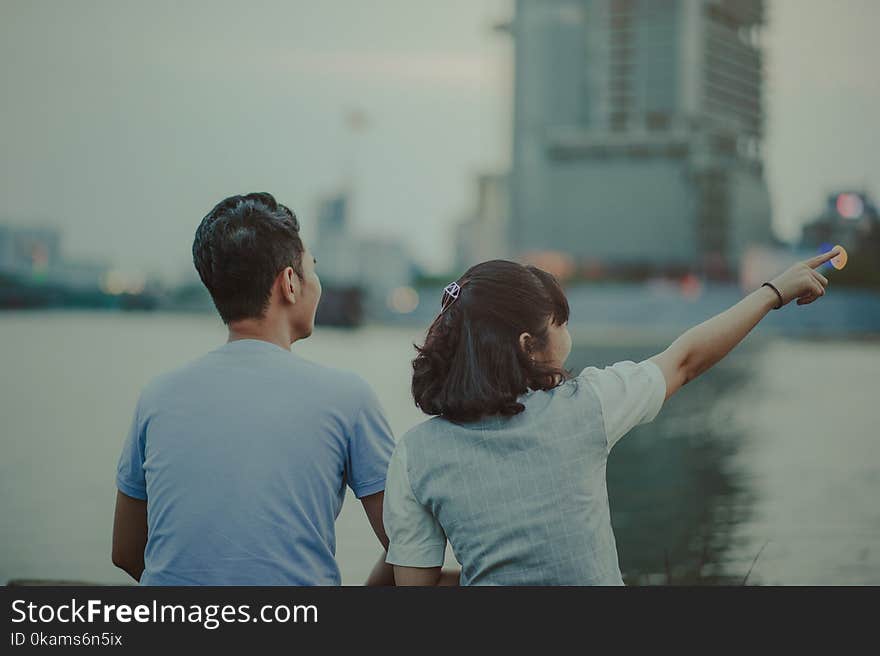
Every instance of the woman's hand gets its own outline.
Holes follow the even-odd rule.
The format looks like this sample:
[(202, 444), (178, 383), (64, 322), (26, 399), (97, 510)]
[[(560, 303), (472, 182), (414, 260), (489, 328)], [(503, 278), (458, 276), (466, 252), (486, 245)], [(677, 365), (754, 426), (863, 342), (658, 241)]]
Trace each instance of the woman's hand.
[(828, 284), (828, 280), (821, 274), (814, 270), (837, 255), (839, 251), (835, 248), (828, 252), (798, 263), (794, 265), (775, 278), (770, 281), (779, 291), (782, 296), (783, 306), (796, 298), (798, 306), (808, 304), (825, 294), (825, 288)]

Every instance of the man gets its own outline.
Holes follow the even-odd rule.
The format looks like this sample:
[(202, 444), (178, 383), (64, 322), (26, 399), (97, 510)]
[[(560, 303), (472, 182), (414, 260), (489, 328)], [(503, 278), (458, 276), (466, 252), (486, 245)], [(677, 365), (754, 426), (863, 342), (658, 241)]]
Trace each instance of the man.
[[(395, 442), (372, 389), (358, 376), (312, 363), (289, 352), (292, 344), (311, 335), (321, 290), (314, 259), (300, 238), (297, 217), (266, 192), (226, 198), (202, 220), (192, 245), (195, 266), (229, 332), (228, 343), (183, 367), (156, 379), (142, 391), (118, 467), (112, 562), (144, 585), (339, 585), (341, 576), (335, 559), (335, 523), (348, 485), (361, 501), (375, 533), (385, 549), (388, 543), (381, 519), (386, 469)], [(393, 585), (393, 574), (382, 558), (366, 583)]]

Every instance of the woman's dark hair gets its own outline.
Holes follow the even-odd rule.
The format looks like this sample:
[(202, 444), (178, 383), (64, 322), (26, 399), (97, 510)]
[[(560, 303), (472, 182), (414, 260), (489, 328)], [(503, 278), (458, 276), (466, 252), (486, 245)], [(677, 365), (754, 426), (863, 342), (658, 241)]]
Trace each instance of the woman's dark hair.
[[(546, 347), (549, 324), (562, 325), (568, 321), (569, 307), (565, 294), (554, 276), (535, 267), (502, 260), (493, 260), (473, 266), (456, 282), (460, 287), (457, 300), (445, 291), (442, 304), (444, 308), (429, 329), (423, 347), (416, 346), (418, 354), (413, 363), (412, 393), (417, 406), (429, 415), (439, 415), (456, 422), (467, 422), (491, 415), (516, 415), (525, 409), (517, 398), (530, 389), (545, 390), (557, 387), (569, 377), (567, 372), (533, 360), (530, 354), (540, 352)], [(520, 335), (525, 332), (534, 337), (527, 353), (520, 345)]]
[(294, 213), (268, 193), (251, 193), (228, 197), (216, 205), (203, 219), (196, 232), (192, 249), (194, 265), (208, 290), (220, 315), (225, 323), (242, 319), (263, 317), (268, 303), (272, 285), (279, 272), (289, 266), (302, 278), (302, 256), (304, 249), (299, 233), (299, 223)]

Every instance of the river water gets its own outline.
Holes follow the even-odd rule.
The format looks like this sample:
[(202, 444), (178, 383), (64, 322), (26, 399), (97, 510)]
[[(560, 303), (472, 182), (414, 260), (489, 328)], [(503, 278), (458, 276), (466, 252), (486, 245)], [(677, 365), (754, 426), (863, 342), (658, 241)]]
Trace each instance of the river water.
[[(861, 339), (794, 340), (759, 328), (726, 361), (671, 398), (653, 424), (636, 428), (613, 449), (608, 468), (609, 492), (622, 569), (629, 584), (734, 583), (765, 584), (880, 584), (880, 428), (877, 419), (880, 342)], [(68, 579), (110, 583), (127, 581), (109, 562), (116, 459), (139, 391), (150, 378), (216, 346), (225, 339), (224, 327), (211, 315), (42, 312), (1, 314), (0, 441), (0, 581), (19, 578)], [(314, 337), (293, 347), (306, 357), (357, 371), (373, 384), (397, 435), (422, 419), (408, 396), (411, 344), (421, 336), (418, 326), (373, 326), (351, 331), (320, 328)], [(663, 348), (670, 336), (641, 331), (637, 335), (573, 328), (576, 345), (569, 363), (572, 369), (646, 357)], [(380, 552), (356, 499), (348, 498), (337, 523), (337, 554), (345, 584), (361, 583)]]

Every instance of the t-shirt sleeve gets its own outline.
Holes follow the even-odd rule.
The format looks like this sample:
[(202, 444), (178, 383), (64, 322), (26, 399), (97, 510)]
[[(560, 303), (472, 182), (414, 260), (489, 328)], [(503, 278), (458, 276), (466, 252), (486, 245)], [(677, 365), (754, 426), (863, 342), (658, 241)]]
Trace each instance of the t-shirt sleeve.
[(592, 366), (585, 369), (578, 378), (592, 385), (600, 400), (609, 450), (627, 433), (635, 426), (652, 421), (660, 411), (666, 395), (666, 383), (662, 372), (654, 362), (646, 360), (641, 362), (623, 361), (601, 369)]
[(425, 568), (442, 566), (445, 558), (446, 535), (439, 523), (427, 508), (418, 502), (413, 492), (408, 473), (405, 442), (401, 442), (396, 448), (389, 465), (387, 482), (383, 505), (383, 521), (389, 540), (386, 562), (394, 565)]
[(130, 497), (143, 500), (147, 500), (145, 474), (144, 470), (145, 450), (146, 427), (141, 418), (141, 402), (139, 401), (134, 414), (129, 431), (124, 443), (117, 467), (116, 484), (119, 491)]
[(349, 437), (349, 446), (346, 467), (346, 478), (351, 489), (359, 499), (381, 491), (385, 488), (385, 482), (388, 465), (394, 446), (393, 434), (378, 399), (372, 389), (364, 383), (363, 403)]

